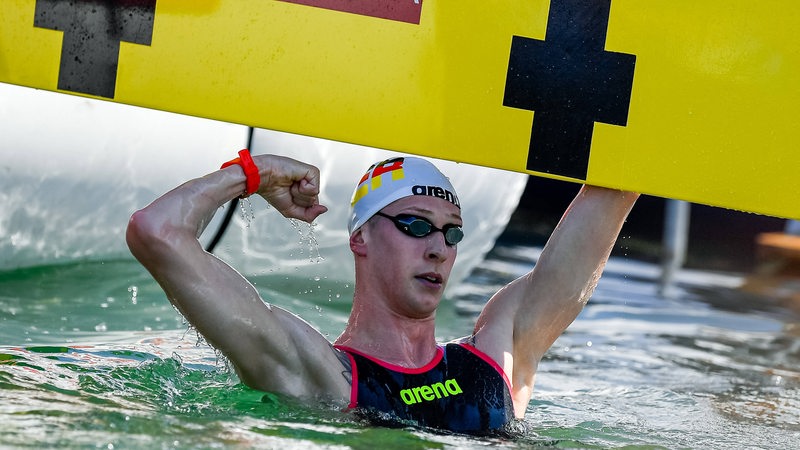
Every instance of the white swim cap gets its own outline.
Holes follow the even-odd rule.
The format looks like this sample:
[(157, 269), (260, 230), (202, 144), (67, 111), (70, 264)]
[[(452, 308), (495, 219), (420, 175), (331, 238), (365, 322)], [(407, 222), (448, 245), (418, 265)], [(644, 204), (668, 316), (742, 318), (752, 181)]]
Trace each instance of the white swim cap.
[(351, 234), (362, 226), (370, 218), (383, 208), (396, 200), (414, 195), (425, 195), (445, 199), (460, 208), (459, 200), (449, 180), (431, 163), (426, 160), (415, 157), (397, 157), (380, 162), (371, 166), (359, 182), (353, 194), (351, 202), (351, 211), (348, 229)]

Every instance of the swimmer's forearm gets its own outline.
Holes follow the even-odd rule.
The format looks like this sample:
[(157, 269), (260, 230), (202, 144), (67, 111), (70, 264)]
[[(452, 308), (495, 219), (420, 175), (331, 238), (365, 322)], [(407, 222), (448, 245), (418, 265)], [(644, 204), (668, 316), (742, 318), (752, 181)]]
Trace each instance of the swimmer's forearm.
[(164, 225), (186, 230), (196, 238), (200, 236), (220, 207), (241, 194), (245, 188), (245, 178), (241, 169), (237, 166), (232, 166), (225, 169), (219, 170), (185, 183), (160, 197), (145, 209), (152, 215), (165, 222)]
[[(195, 238), (199, 237), (220, 207), (236, 197), (242, 195), (246, 188), (246, 178), (241, 166), (233, 165), (187, 182), (166, 193), (141, 210), (136, 212), (132, 219), (132, 223), (145, 222), (155, 234), (183, 232), (191, 234)], [(263, 181), (269, 180), (269, 174), (263, 169), (269, 166), (268, 155), (262, 155), (253, 158), (256, 167), (260, 167)]]
[[(245, 192), (246, 186), (246, 177), (241, 167), (233, 165), (185, 183), (160, 197), (143, 209), (134, 213), (129, 224), (127, 239), (132, 251), (137, 258), (144, 263), (143, 257), (151, 257), (157, 254), (169, 259), (169, 253), (191, 248), (195, 250), (200, 246), (198, 238), (220, 206)], [(257, 155), (252, 158), (260, 174), (260, 185), (257, 192), (286, 217), (296, 218), (310, 222), (328, 209), (318, 203), (320, 180), (319, 172), (316, 167), (288, 158), (272, 155)]]
[(498, 293), (501, 298), (508, 298), (512, 303), (507, 314), (513, 317), (513, 325), (515, 345), (522, 354), (534, 354), (539, 358), (581, 311), (592, 294), (624, 222), (639, 195), (634, 193), (587, 186), (580, 191), (567, 210), (548, 241), (532, 271), (509, 285), (505, 292)]
[[(574, 199), (551, 235), (532, 271), (515, 281), (499, 292), (496, 298), (510, 304), (497, 314), (514, 317), (519, 332), (530, 330), (535, 334), (552, 324), (556, 324), (556, 333), (560, 334), (560, 328), (569, 324), (580, 311), (591, 294), (595, 284), (603, 269), (623, 225), (639, 194), (585, 185)], [(546, 323), (531, 325), (540, 319)], [(477, 330), (484, 324), (479, 319)], [(562, 315), (561, 320), (550, 320)]]
[(613, 248), (622, 226), (640, 194), (590, 186), (584, 186), (566, 211), (543, 250), (540, 260), (548, 263), (539, 268), (543, 279), (552, 280), (553, 284), (562, 288), (561, 293), (564, 298), (582, 303), (586, 302)]

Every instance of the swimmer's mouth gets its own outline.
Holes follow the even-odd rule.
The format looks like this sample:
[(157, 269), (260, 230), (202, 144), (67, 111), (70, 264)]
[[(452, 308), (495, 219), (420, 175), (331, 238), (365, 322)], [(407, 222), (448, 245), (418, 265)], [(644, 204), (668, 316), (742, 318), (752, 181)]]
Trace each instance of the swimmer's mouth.
[(436, 284), (440, 284), (443, 282), (443, 278), (441, 275), (437, 274), (433, 273), (435, 274), (425, 274), (417, 276), (416, 278), (432, 283)]

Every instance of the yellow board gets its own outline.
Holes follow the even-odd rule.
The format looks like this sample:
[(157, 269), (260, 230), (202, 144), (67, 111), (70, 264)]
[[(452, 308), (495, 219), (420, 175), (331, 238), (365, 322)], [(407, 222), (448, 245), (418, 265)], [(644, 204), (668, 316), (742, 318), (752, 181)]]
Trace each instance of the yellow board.
[(0, 4), (0, 81), (226, 121), (413, 153), (776, 216), (800, 219), (799, 152), (800, 48), (795, 35), (800, 26), (800, 3), (774, 0), (434, 0), (119, 0), (115, 2), (50, 0), (3, 0)]

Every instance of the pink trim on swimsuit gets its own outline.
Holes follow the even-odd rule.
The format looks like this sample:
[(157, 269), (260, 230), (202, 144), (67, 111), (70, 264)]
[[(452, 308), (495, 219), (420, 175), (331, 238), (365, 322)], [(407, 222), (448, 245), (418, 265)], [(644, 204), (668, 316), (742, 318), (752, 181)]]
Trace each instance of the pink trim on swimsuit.
[(348, 408), (353, 408), (357, 407), (358, 391), (358, 378), (357, 367), (354, 359), (350, 353), (357, 354), (370, 360), (381, 366), (385, 367), (391, 370), (403, 373), (412, 374), (416, 374), (423, 373), (432, 369), (440, 362), (443, 357), (444, 351), (441, 346), (437, 346), (436, 354), (430, 362), (419, 368), (408, 368), (388, 363), (365, 353), (346, 346), (334, 345), (335, 349), (345, 352), (350, 361), (351, 367), (351, 398)]
[(432, 369), (440, 362), (445, 352), (441, 346), (437, 346), (436, 354), (430, 362), (419, 368), (409, 368), (391, 364), (352, 348), (344, 346), (334, 345), (334, 348), (362, 356), (372, 361), (381, 366), (397, 372), (409, 374), (418, 374), (426, 372)]
[[(382, 366), (398, 372), (410, 374), (416, 374), (423, 373), (435, 367), (442, 359), (444, 351), (442, 346), (437, 346), (437, 351), (435, 357), (427, 364), (419, 368), (408, 368), (386, 362), (365, 353), (346, 346), (334, 345), (337, 350), (344, 351), (350, 361), (352, 378), (351, 383), (351, 398), (348, 408), (354, 408), (357, 406), (358, 390), (358, 376), (356, 364), (351, 352), (364, 357)], [(470, 343), (459, 343), (457, 344), (469, 351), (487, 363), (500, 374), (509, 391), (512, 392), (512, 385), (506, 373), (500, 365), (490, 357)]]
[(351, 370), (351, 389), (350, 402), (348, 406), (351, 409), (357, 407), (358, 389), (358, 377), (357, 368), (355, 360), (351, 354), (347, 351), (344, 352), (348, 358), (350, 362)]

